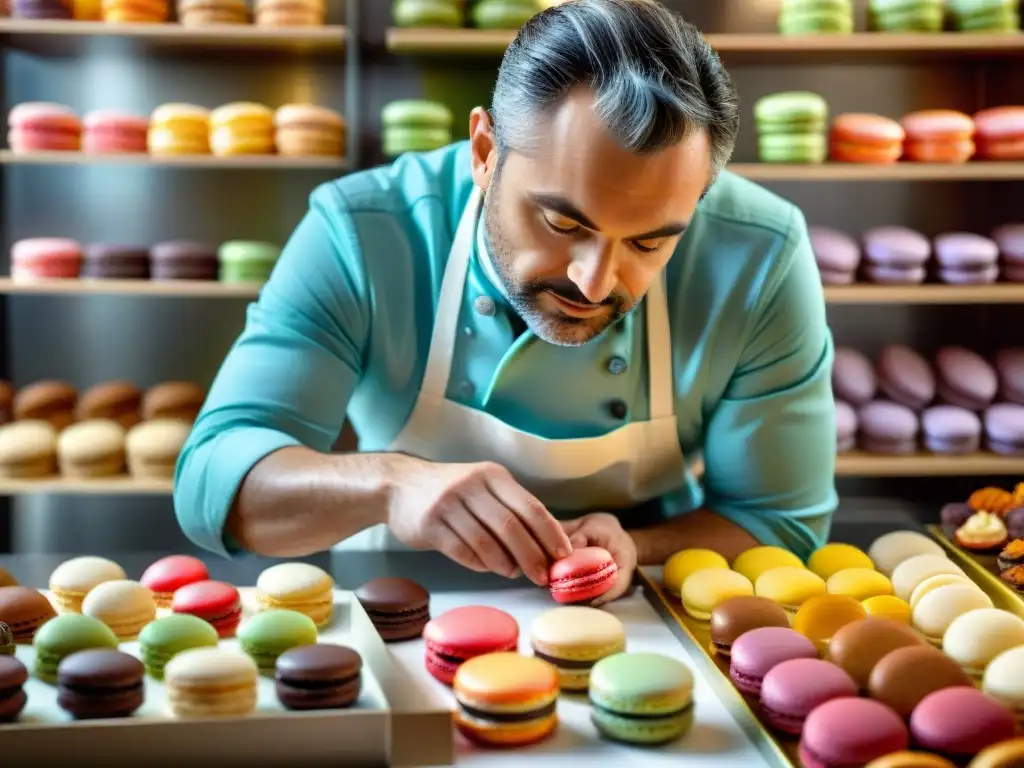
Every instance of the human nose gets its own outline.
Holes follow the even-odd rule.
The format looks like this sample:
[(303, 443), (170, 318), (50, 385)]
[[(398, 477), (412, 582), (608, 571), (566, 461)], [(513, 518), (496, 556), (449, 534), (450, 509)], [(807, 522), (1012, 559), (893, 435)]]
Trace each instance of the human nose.
[(590, 303), (599, 304), (609, 297), (617, 282), (616, 256), (613, 243), (605, 241), (591, 244), (584, 253), (578, 254), (569, 265), (567, 275)]

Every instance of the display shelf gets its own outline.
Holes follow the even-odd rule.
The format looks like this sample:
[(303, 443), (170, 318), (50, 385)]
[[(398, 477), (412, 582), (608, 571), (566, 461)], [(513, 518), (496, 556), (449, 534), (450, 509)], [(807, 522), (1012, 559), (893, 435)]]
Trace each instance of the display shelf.
[(758, 181), (870, 181), (881, 182), (912, 181), (981, 181), (1024, 180), (1024, 162), (989, 162), (979, 161), (962, 164), (932, 164), (905, 162), (883, 165), (846, 163), (799, 164), (749, 163), (733, 163), (728, 166), (728, 170), (747, 179)]
[(826, 302), (833, 305), (868, 305), (872, 304), (939, 305), (969, 304), (974, 305), (1024, 303), (1024, 283), (1002, 283), (966, 286), (938, 284), (902, 285), (882, 285), (865, 283), (842, 286), (826, 285), (824, 291)]
[(15, 280), (9, 277), (0, 277), (0, 295), (61, 295), (84, 296), (134, 296), (164, 298), (225, 298), (252, 299), (259, 295), (262, 284), (225, 284), (214, 281), (172, 280), (157, 281), (133, 280), (52, 279), (33, 281)]
[(836, 465), (836, 475), (847, 477), (918, 477), (951, 476), (1024, 476), (1024, 457), (1007, 457), (985, 452), (962, 456), (944, 456), (922, 453), (904, 456), (892, 456), (854, 452), (838, 455)]
[(14, 19), (0, 19), (0, 39), (4, 45), (44, 55), (78, 55), (94, 42), (115, 39), (146, 48), (158, 53), (179, 54), (210, 53), (239, 53), (321, 55), (343, 55), (348, 40), (348, 28), (340, 25), (313, 27), (268, 27), (252, 25), (212, 25), (204, 27), (186, 27), (176, 23), (153, 24), (145, 23), (112, 24), (100, 22)]
[[(784, 36), (770, 34), (708, 34), (707, 39), (721, 54), (781, 58), (803, 57), (820, 58), (841, 58), (862, 63), (873, 63), (879, 60), (904, 60), (967, 57), (1007, 57), (1024, 55), (1024, 34), (962, 34), (958, 33), (916, 34), (862, 33), (847, 35)], [(514, 38), (517, 30), (437, 29), (389, 28), (386, 35), (386, 45), (389, 51), (396, 54), (431, 55), (501, 55)]]
[(0, 496), (9, 495), (43, 494), (82, 495), (169, 495), (173, 489), (173, 481), (160, 479), (137, 479), (127, 476), (87, 479), (60, 477), (37, 479), (12, 479), (0, 478)]
[(259, 155), (220, 157), (212, 155), (196, 155), (165, 157), (156, 157), (146, 154), (88, 154), (77, 152), (36, 152), (28, 154), (20, 154), (7, 150), (0, 150), (0, 164), (13, 165), (125, 165), (157, 168), (161, 167), (227, 169), (276, 169), (345, 170), (349, 165), (343, 157), (295, 157), (275, 155)]

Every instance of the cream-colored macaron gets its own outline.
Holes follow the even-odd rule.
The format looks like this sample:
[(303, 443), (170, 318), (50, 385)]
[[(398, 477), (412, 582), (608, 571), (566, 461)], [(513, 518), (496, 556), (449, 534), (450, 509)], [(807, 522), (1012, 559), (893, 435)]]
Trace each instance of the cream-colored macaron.
[(321, 629), (329, 623), (333, 613), (333, 577), (322, 569), (311, 564), (296, 562), (287, 562), (266, 568), (257, 579), (257, 601), (261, 610), (288, 609), (305, 614)]
[(914, 590), (921, 582), (930, 577), (941, 574), (963, 574), (963, 569), (943, 555), (924, 554), (912, 557), (902, 562), (893, 570), (891, 578), (895, 596), (909, 602)]
[(177, 654), (167, 663), (164, 672), (164, 682), (172, 712), (177, 718), (240, 716), (249, 715), (256, 707), (259, 676), (258, 667), (250, 656), (237, 650), (217, 647), (205, 647), (187, 650)]
[(982, 679), (982, 689), (986, 694), (1002, 703), (1015, 714), (1019, 730), (1024, 732), (1024, 646), (1019, 646), (1001, 653), (988, 664)]
[(58, 460), (61, 474), (74, 477), (100, 477), (123, 474), (125, 466), (125, 431), (117, 422), (107, 419), (90, 419), (73, 424), (62, 431), (58, 438)]
[(977, 587), (966, 585), (954, 584), (935, 589), (924, 596), (912, 610), (912, 625), (921, 632), (929, 642), (936, 646), (940, 645), (947, 629), (956, 618), (972, 610), (993, 607), (991, 599)]
[(926, 554), (935, 554), (945, 556), (945, 552), (939, 544), (923, 534), (913, 531), (894, 531), (880, 537), (874, 541), (868, 551), (868, 555), (878, 570), (887, 576), (891, 576), (896, 567), (904, 561), (917, 555)]
[(158, 419), (137, 424), (127, 433), (126, 444), (129, 470), (133, 476), (151, 478), (173, 478), (176, 463), (181, 450), (191, 431), (192, 425), (181, 421), (169, 419)]
[(54, 474), (56, 469), (57, 433), (53, 426), (48, 422), (40, 420), (22, 420), (0, 426), (0, 477), (11, 478), (37, 478)]
[(679, 551), (670, 556), (664, 566), (662, 579), (665, 590), (678, 598), (683, 583), (691, 574), (703, 569), (712, 569), (729, 570), (729, 563), (722, 555), (712, 550), (699, 548), (692, 548)]
[(61, 613), (81, 613), (84, 597), (95, 587), (103, 582), (125, 580), (127, 576), (124, 570), (118, 563), (105, 558), (93, 556), (80, 556), (64, 561), (52, 573), (49, 579), (49, 587)]
[(914, 589), (908, 602), (912, 608), (917, 605), (924, 596), (930, 592), (941, 587), (956, 584), (963, 584), (975, 587), (981, 589), (968, 577), (962, 573), (944, 573), (929, 577), (920, 582)]
[(155, 620), (157, 608), (153, 593), (140, 583), (128, 580), (102, 582), (87, 593), (82, 605), (82, 612), (103, 622), (122, 640), (134, 639), (147, 624)]
[(963, 613), (951, 622), (943, 637), (942, 650), (974, 678), (980, 680), (990, 662), (1005, 651), (1018, 646), (1024, 646), (1024, 619), (1010, 612), (995, 608), (980, 608)]

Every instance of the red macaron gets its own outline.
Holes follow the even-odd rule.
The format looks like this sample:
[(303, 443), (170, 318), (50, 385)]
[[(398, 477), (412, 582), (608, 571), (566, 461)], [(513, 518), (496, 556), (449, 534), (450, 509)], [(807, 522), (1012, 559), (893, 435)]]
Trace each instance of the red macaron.
[(552, 564), (549, 570), (549, 589), (554, 599), (560, 603), (579, 603), (589, 601), (609, 591), (614, 586), (618, 569), (616, 562), (608, 551), (599, 547), (584, 547), (573, 551), (569, 556)]
[(426, 647), (425, 664), (431, 675), (444, 684), (451, 685), (459, 666), (470, 658), (494, 652), (518, 650), (519, 628), (515, 619), (504, 611), (486, 606), (463, 606), (448, 611), (431, 620), (424, 628), (423, 635)]
[(240, 594), (234, 586), (223, 582), (206, 580), (189, 584), (175, 591), (171, 603), (171, 610), (175, 613), (181, 613), (195, 615), (211, 624), (222, 638), (232, 637), (240, 622), (242, 613)]
[(173, 595), (178, 589), (193, 583), (210, 580), (206, 564), (197, 558), (185, 555), (174, 555), (158, 559), (147, 568), (140, 579), (140, 583), (152, 591), (158, 606), (164, 608), (170, 608)]

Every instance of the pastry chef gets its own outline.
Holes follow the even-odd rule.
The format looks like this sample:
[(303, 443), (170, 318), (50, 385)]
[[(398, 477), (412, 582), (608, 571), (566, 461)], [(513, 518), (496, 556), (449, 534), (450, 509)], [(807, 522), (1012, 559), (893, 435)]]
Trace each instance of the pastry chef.
[[(547, 565), (574, 547), (597, 544), (611, 551), (623, 573), (609, 600), (626, 592), (636, 564), (656, 564), (683, 547), (709, 547), (730, 557), (758, 542), (786, 546), (802, 556), (825, 542), (837, 500), (834, 488), (835, 426), (830, 382), (833, 353), (820, 284), (803, 217), (794, 205), (724, 170), (740, 129), (736, 89), (717, 56), (695, 28), (654, 0), (572, 0), (535, 15), (504, 54), (490, 107), (471, 111), (468, 140), (319, 186), (227, 357), (178, 462), (174, 498), (179, 523), (191, 540), (214, 552), (298, 556), (329, 548), (437, 550), (469, 569), (546, 582)], [(331, 453), (346, 416), (359, 436), (359, 452)]]

